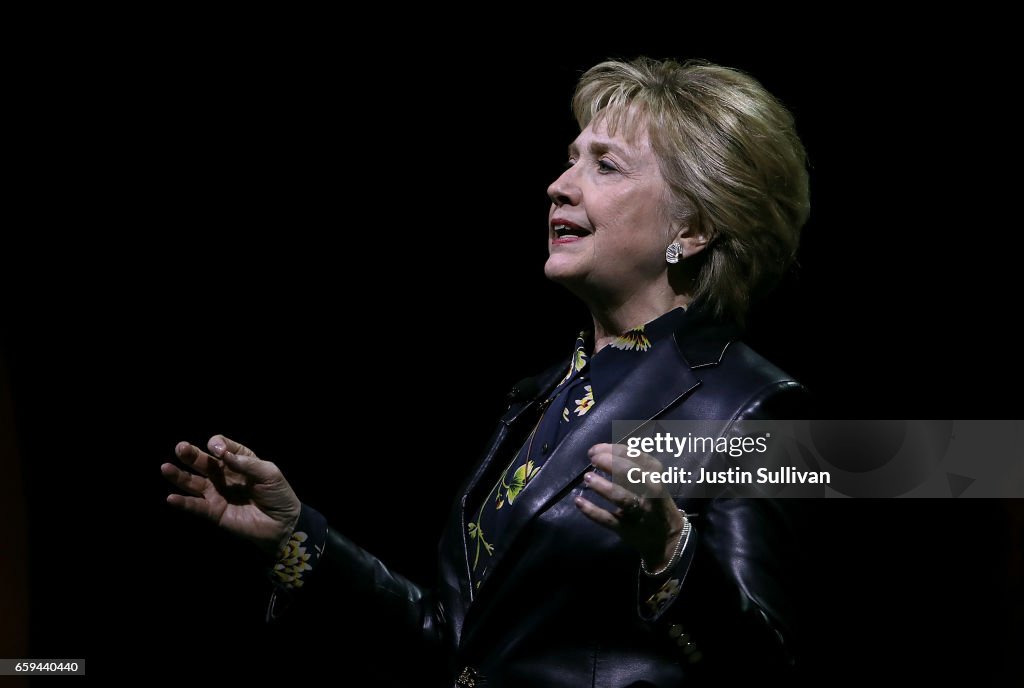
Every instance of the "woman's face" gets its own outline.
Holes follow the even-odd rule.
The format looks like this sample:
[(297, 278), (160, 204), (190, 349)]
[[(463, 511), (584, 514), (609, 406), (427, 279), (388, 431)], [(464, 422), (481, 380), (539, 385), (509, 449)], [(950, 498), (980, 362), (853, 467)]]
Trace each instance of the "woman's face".
[(670, 194), (650, 144), (647, 126), (635, 126), (635, 136), (628, 138), (625, 126), (619, 126), (614, 137), (608, 133), (604, 118), (600, 118), (597, 125), (589, 124), (569, 147), (569, 167), (547, 190), (552, 203), (549, 213), (549, 257), (545, 265), (545, 276), (565, 285), (580, 296), (620, 302), (641, 297), (646, 290), (659, 288), (666, 274), (665, 250), (673, 238), (668, 211)]

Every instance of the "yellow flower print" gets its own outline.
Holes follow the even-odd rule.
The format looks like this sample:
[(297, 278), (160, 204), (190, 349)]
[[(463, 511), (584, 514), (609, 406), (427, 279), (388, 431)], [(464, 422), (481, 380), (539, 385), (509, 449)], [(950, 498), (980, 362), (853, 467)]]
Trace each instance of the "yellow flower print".
[(519, 466), (513, 474), (510, 484), (502, 483), (506, 490), (507, 503), (512, 504), (531, 479), (539, 472), (540, 467), (536, 466), (531, 459), (524, 464)]
[(576, 406), (575, 411), (578, 417), (585, 415), (593, 406), (595, 402), (591, 385), (584, 386), (585, 392), (586, 392), (582, 399), (575, 400)]
[(657, 591), (646, 600), (646, 604), (651, 613), (658, 613), (678, 596), (681, 586), (679, 579), (670, 579), (663, 584)]
[(585, 352), (582, 348), (578, 348), (574, 355), (574, 359), (573, 363), (574, 371), (572, 372), (577, 372), (583, 369), (586, 364), (587, 357)]
[(622, 350), (627, 351), (635, 350), (640, 351), (646, 351), (650, 349), (651, 343), (644, 333), (644, 325), (639, 327), (629, 330), (622, 335), (614, 339), (610, 344), (611, 347)]
[(301, 546), (308, 538), (306, 533), (298, 531), (293, 533), (289, 541), (281, 550), (273, 571), (275, 578), (284, 586), (290, 588), (297, 588), (303, 585), (303, 573), (312, 570), (312, 566), (308, 563), (311, 557), (307, 552), (305, 547)]
[(278, 555), (278, 560), (285, 560), (293, 558), (297, 555), (300, 549), (305, 549), (300, 547), (308, 538), (307, 534), (301, 531), (297, 531), (292, 534), (289, 540), (282, 548)]
[[(587, 358), (583, 345), (579, 345), (575, 350), (572, 361), (566, 374), (562, 381), (564, 382), (570, 379), (573, 374), (581, 370), (586, 366)], [(581, 337), (584, 335), (581, 332)]]
[(568, 422), (569, 420), (569, 410), (566, 406), (565, 408), (564, 406), (562, 414), (562, 418), (563, 422)]

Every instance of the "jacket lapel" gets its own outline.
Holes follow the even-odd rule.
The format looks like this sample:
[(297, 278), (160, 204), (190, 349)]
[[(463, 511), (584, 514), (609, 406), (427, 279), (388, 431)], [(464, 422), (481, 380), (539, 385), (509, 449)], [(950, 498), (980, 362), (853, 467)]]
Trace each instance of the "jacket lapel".
[(550, 393), (565, 374), (568, 364), (560, 364), (550, 368), (540, 375), (518, 383), (511, 394), (516, 394), (521, 386), (531, 386), (535, 391), (523, 400), (513, 401), (501, 419), (494, 436), (488, 446), (487, 453), (479, 463), (462, 491), (463, 501), (476, 490), (480, 480), (487, 472), (495, 456), (509, 433), (509, 429), (524, 416), (531, 416), (527, 412)]
[(464, 600), (473, 600), (473, 594), (471, 582), (469, 546), (467, 525), (468, 520), (466, 511), (471, 502), (470, 496), (474, 494), (481, 480), (507, 441), (510, 433), (510, 428), (522, 419), (531, 417), (528, 411), (551, 392), (565, 374), (568, 363), (553, 366), (542, 374), (519, 383), (509, 395), (514, 396), (520, 394), (519, 388), (532, 388), (533, 393), (527, 393), (525, 399), (512, 402), (500, 421), (488, 445), (485, 456), (477, 465), (476, 469), (465, 484), (459, 497), (458, 520), (459, 536), (449, 541), (461, 545), (461, 552), (450, 561), (461, 561), (462, 565), (459, 572), (460, 586)]

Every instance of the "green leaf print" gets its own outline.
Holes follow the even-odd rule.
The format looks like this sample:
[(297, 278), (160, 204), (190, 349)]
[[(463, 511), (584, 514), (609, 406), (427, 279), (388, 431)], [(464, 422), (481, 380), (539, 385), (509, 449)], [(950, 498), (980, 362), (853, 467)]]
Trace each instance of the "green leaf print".
[(526, 463), (518, 467), (513, 474), (510, 484), (505, 485), (507, 500), (510, 504), (513, 504), (518, 495), (530, 480), (539, 472), (540, 468), (535, 466), (533, 461), (531, 460)]
[(469, 537), (477, 542), (473, 567), (474, 571), (479, 561), (481, 545), (485, 549), (488, 555), (493, 555), (493, 546), (484, 539), (483, 533), (478, 523), (472, 522), (467, 525)]

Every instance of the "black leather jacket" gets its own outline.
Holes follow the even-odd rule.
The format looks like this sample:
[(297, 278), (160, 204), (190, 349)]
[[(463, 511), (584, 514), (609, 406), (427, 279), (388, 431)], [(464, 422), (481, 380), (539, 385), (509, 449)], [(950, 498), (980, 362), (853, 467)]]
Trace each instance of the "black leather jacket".
[[(586, 450), (595, 443), (610, 441), (612, 419), (725, 419), (802, 417), (808, 407), (806, 390), (738, 340), (734, 329), (688, 313), (675, 335), (676, 346), (658, 347), (556, 449), (545, 468), (522, 496), (503, 540), (512, 543), (492, 559), (492, 575), (478, 592), (471, 589), (466, 531), (465, 497), (494, 464), (505, 464), (537, 416), (534, 407), (565, 373), (563, 364), (523, 386), (537, 392), (511, 402), (479, 463), (458, 494), (439, 547), (438, 577), (434, 588), (425, 589), (390, 571), (383, 563), (331, 529), (318, 576), (357, 595), (374, 595), (379, 622), (390, 625), (390, 638), (423, 663), (423, 685), (532, 686), (679, 686), (786, 677), (794, 660), (792, 579), (787, 571), (796, 561), (787, 506), (769, 499), (724, 499), (682, 504), (693, 518), (696, 546), (678, 598), (654, 623), (643, 620), (638, 612), (638, 555), (614, 533), (586, 519), (573, 503), (589, 465)], [(680, 646), (681, 633), (691, 643), (684, 653)]]

